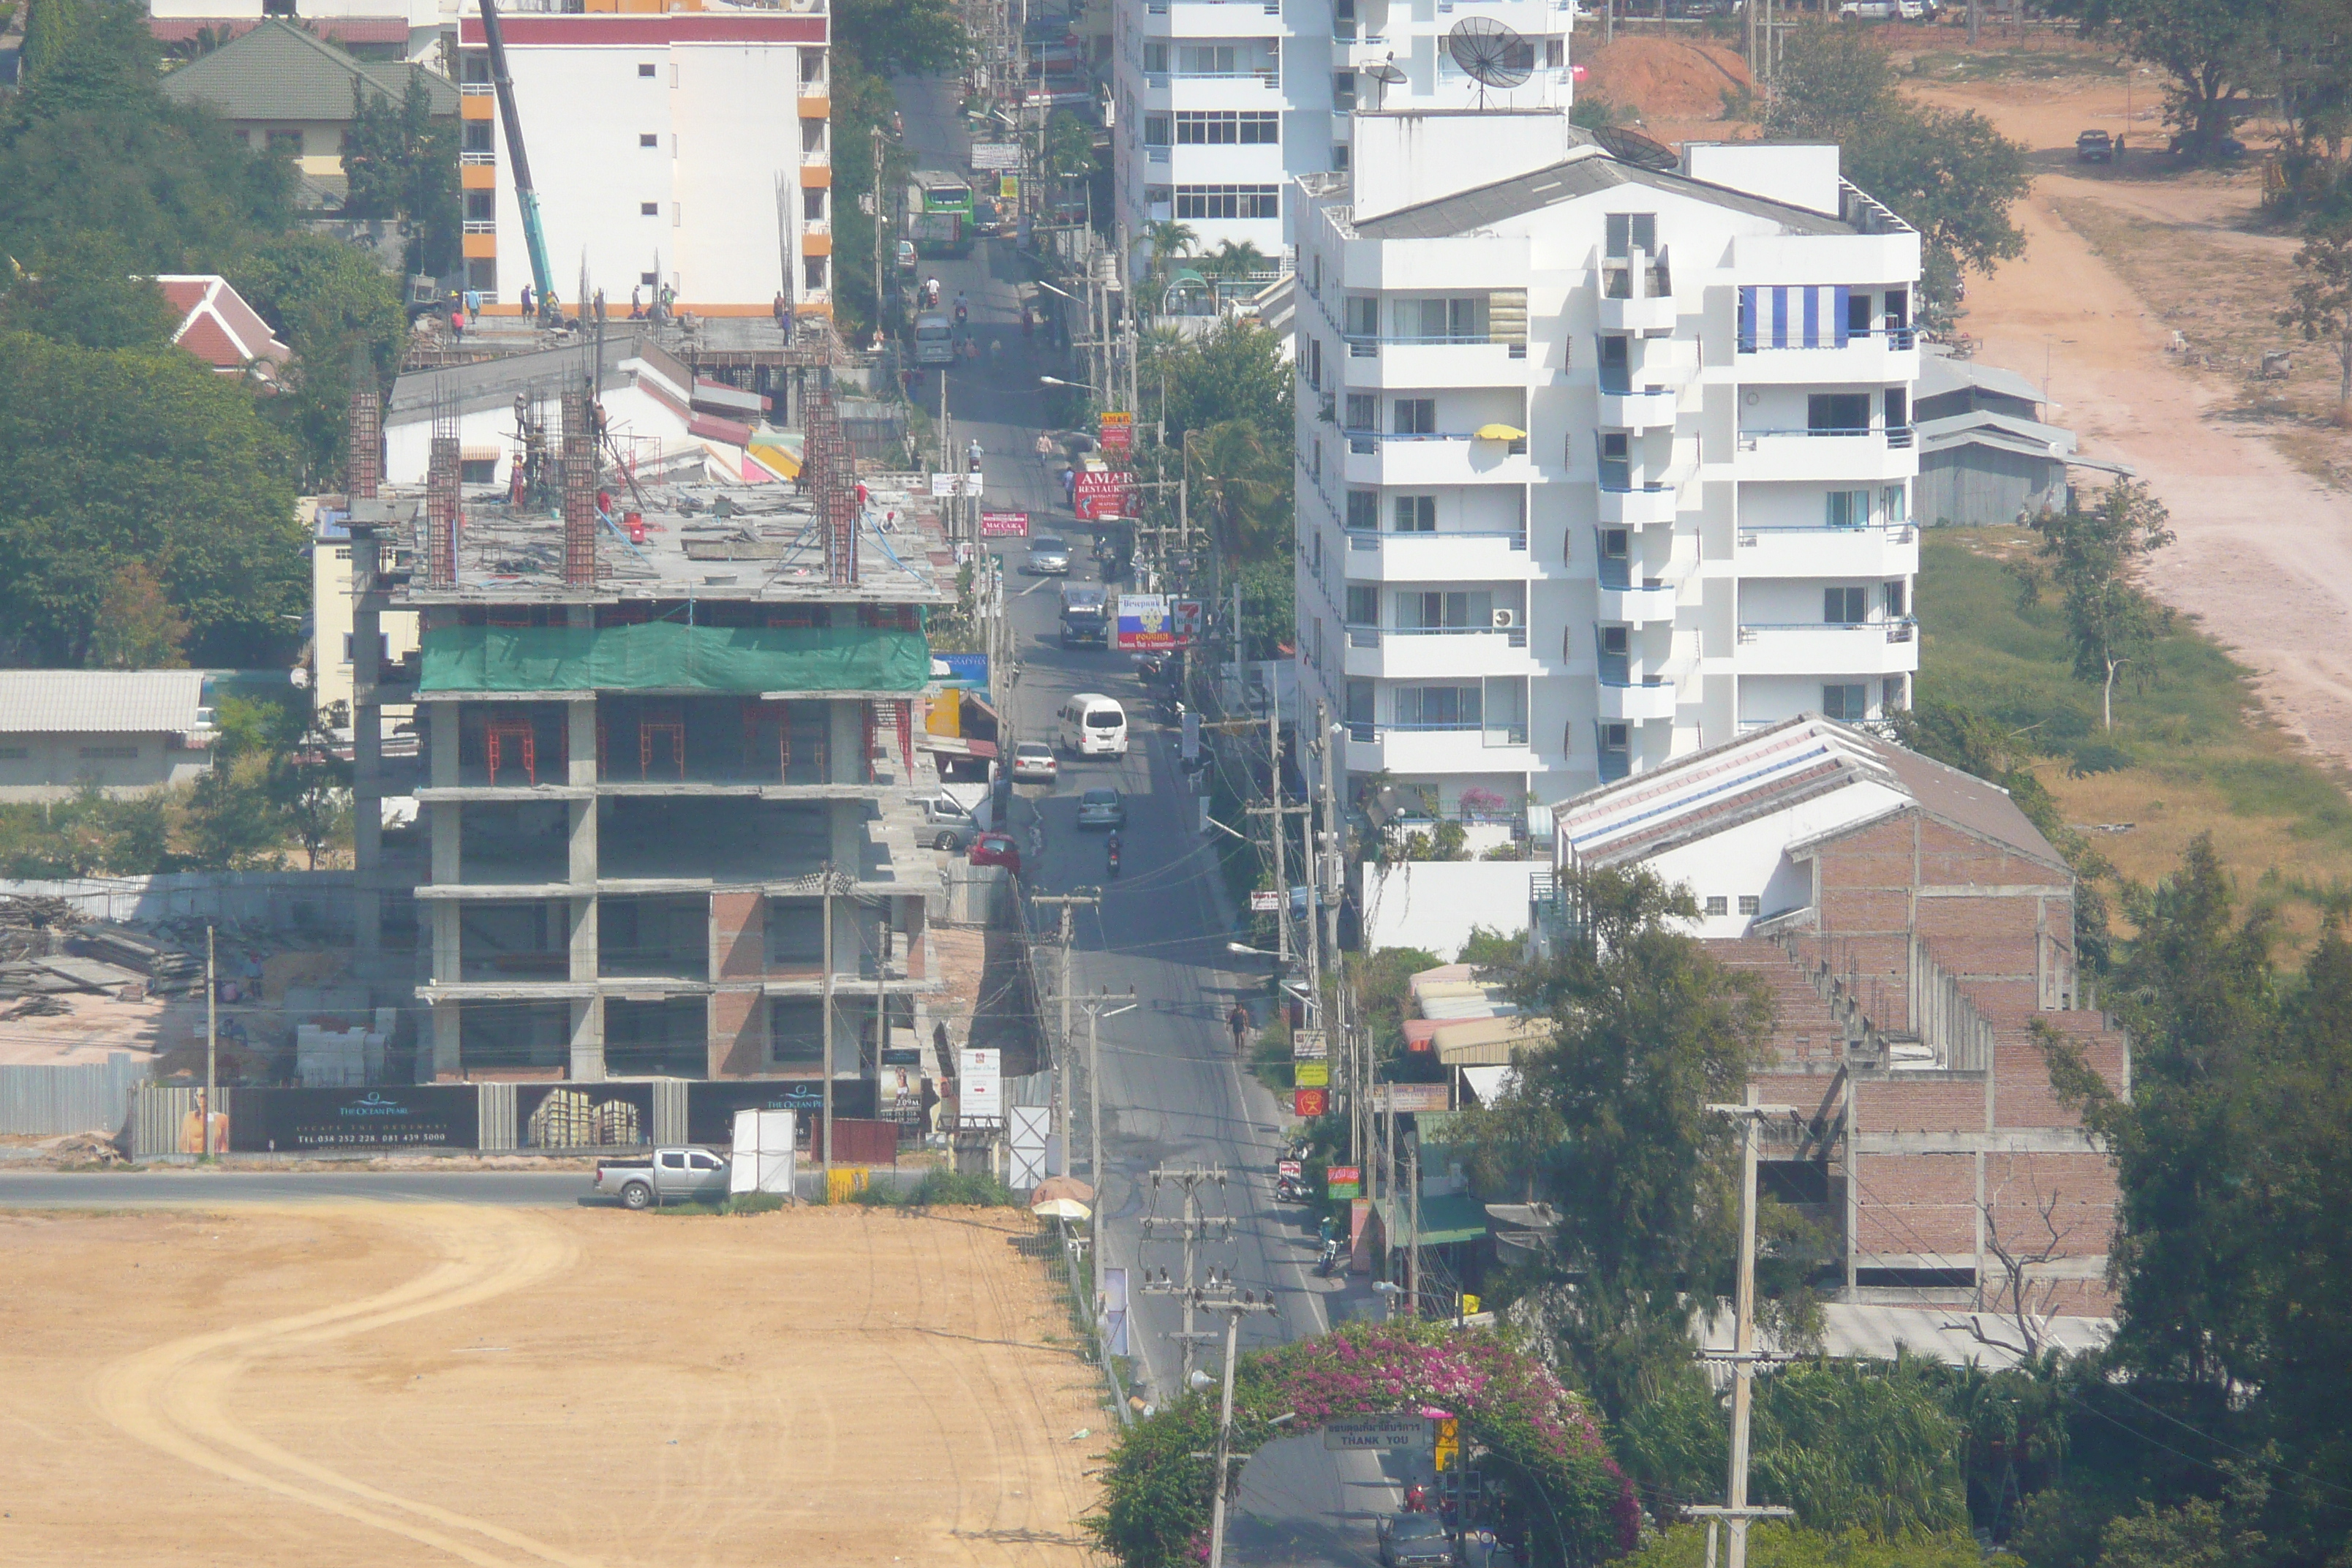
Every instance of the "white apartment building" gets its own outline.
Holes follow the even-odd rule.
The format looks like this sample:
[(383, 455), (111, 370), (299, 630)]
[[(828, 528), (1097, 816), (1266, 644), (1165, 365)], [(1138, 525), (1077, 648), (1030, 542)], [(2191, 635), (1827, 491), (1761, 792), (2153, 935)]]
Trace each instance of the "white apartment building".
[[(1120, 223), (1139, 246), (1150, 221), (1176, 218), (1196, 232), (1199, 252), (1213, 251), (1224, 241), (1253, 244), (1272, 260), (1296, 240), (1296, 224), (1284, 210), (1297, 175), (1349, 168), (1354, 109), (1472, 106), (1564, 110), (1572, 97), (1567, 56), (1573, 0), (1113, 0), (1113, 151)], [(1525, 74), (1515, 87), (1483, 87), (1463, 72), (1445, 46), (1446, 35), (1473, 16), (1508, 29), (1517, 41), (1499, 51), (1507, 72)]]
[(1917, 465), (1908, 407), (1919, 361), (1909, 322), (1921, 258), (1917, 234), (1840, 175), (1834, 146), (1693, 145), (1672, 172), (1616, 158), (1559, 115), (1417, 110), (1356, 115), (1353, 174), (1301, 180), (1294, 355), (1298, 369), (1297, 604), (1301, 693), (1318, 689), (1347, 728), (1346, 767), (1419, 787), (1444, 810), (1511, 816), (1803, 712), (1864, 723), (1906, 706), (1918, 648), (1912, 604), (1918, 553), (1909, 500)]
[[(692, 8), (653, 14), (527, 14), (502, 16), (501, 26), (557, 296), (572, 304), (583, 262), (592, 286), (605, 290), (608, 316), (625, 315), (634, 288), (649, 306), (663, 285), (675, 289), (677, 309), (700, 315), (767, 315), (780, 291), (799, 310), (831, 311), (831, 155), (826, 54), (829, 17), (822, 0), (790, 0), (779, 9)], [(532, 275), (479, 17), (461, 21), (459, 62), (466, 258), (469, 285), (510, 310)]]

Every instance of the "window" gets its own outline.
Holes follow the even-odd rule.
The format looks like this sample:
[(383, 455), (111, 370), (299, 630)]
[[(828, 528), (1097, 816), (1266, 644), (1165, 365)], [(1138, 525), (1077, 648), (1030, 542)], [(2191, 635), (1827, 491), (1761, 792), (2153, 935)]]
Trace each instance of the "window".
[(1392, 531), (1401, 533), (1434, 531), (1434, 495), (1400, 495), (1393, 498), (1393, 519)]
[(1145, 194), (1147, 209), (1152, 210), (1164, 216), (1168, 210), (1172, 210), (1173, 188), (1167, 185), (1146, 185)]
[(1622, 492), (1631, 490), (1630, 448), (1628, 437), (1623, 433), (1604, 433), (1599, 436), (1599, 481), (1602, 489)]
[(1310, 663), (1314, 668), (1320, 668), (1323, 661), (1323, 622), (1319, 616), (1314, 618), (1313, 624)]
[(1601, 535), (1601, 556), (1605, 560), (1622, 562), (1629, 558), (1630, 531), (1622, 528), (1602, 530)]
[(1622, 657), (1627, 655), (1629, 648), (1629, 628), (1622, 625), (1604, 626), (1601, 629), (1601, 647), (1604, 654)]
[(1884, 408), (1886, 426), (1890, 431), (1906, 428), (1909, 424), (1906, 389), (1891, 386), (1884, 391)]
[(1605, 256), (1610, 258), (1627, 259), (1636, 250), (1654, 256), (1656, 250), (1655, 233), (1655, 216), (1652, 214), (1610, 214), (1605, 216)]
[(1907, 302), (1907, 289), (1889, 289), (1885, 297), (1885, 321), (1888, 328), (1899, 330), (1908, 325)]
[(1409, 685), (1398, 687), (1395, 697), (1398, 726), (1429, 730), (1476, 729), (1481, 726), (1481, 688), (1476, 685)]
[(1905, 676), (1886, 677), (1882, 683), (1882, 712), (1888, 714), (1903, 710), (1908, 708)]
[(1824, 717), (1841, 722), (1858, 723), (1866, 718), (1866, 686), (1862, 683), (1825, 684), (1822, 689), (1822, 709)]
[(640, 273), (639, 281), (640, 285), (646, 288), (654, 288), (658, 286), (658, 280), (657, 274), (653, 272)]
[(1352, 726), (1370, 726), (1374, 723), (1375, 688), (1370, 680), (1351, 679), (1347, 682), (1344, 695), (1345, 721)]
[(1142, 141), (1147, 147), (1162, 148), (1171, 145), (1171, 116), (1162, 112), (1144, 115), (1142, 121)]
[(1630, 738), (1629, 725), (1622, 723), (1608, 723), (1601, 726), (1601, 748), (1605, 752), (1623, 752), (1628, 749)]
[(1165, 75), (1168, 71), (1167, 45), (1162, 41), (1147, 41), (1143, 47), (1144, 68), (1148, 74)]
[(1898, 485), (1885, 488), (1881, 492), (1882, 512), (1885, 522), (1889, 526), (1898, 526), (1907, 521), (1907, 492), (1904, 487)]
[(1377, 531), (1378, 498), (1376, 491), (1352, 490), (1347, 493), (1345, 527), (1350, 531)]
[(641, 202), (640, 206), (640, 216), (657, 216), (659, 212), (659, 204), (656, 202)]
[(1356, 73), (1349, 71), (1334, 72), (1332, 82), (1333, 110), (1335, 113), (1351, 112), (1356, 106), (1357, 90)]
[(1900, 620), (1907, 616), (1907, 580), (1891, 580), (1883, 584), (1883, 599), (1887, 618)]
[(689, 1153), (689, 1163), (692, 1170), (704, 1172), (716, 1171), (721, 1168), (720, 1162), (713, 1155), (698, 1150)]
[(1312, 443), (1311, 478), (1319, 482), (1322, 478), (1323, 462), (1322, 458), (1323, 447), (1319, 437)]
[(826, 216), (826, 203), (827, 192), (824, 187), (814, 187), (803, 191), (803, 219), (810, 222), (824, 221)]
[(1870, 499), (1868, 490), (1834, 490), (1828, 493), (1826, 500), (1826, 524), (1833, 529), (1852, 529), (1866, 527), (1869, 522)]
[(1311, 257), (1311, 265), (1309, 292), (1319, 299), (1322, 284), (1323, 262), (1319, 253)]
[(1435, 432), (1435, 400), (1432, 398), (1400, 398), (1395, 400), (1393, 407), (1394, 433), (1398, 435), (1430, 435)]
[(1808, 430), (1813, 435), (1848, 435), (1867, 432), (1870, 425), (1869, 396), (1864, 393), (1849, 394), (1814, 394), (1808, 397)]
[(463, 51), (460, 58), (462, 80), (468, 83), (486, 84), (492, 82), (490, 63), (486, 50)]
[(466, 268), (467, 287), (483, 293), (487, 296), (494, 296), (497, 289), (497, 274), (495, 259), (487, 258), (467, 258)]
[(1849, 293), (1846, 304), (1846, 330), (1850, 336), (1866, 335), (1871, 328), (1871, 296), (1866, 290), (1855, 290)]
[(460, 484), (472, 484), (488, 485), (495, 482), (497, 460), (493, 458), (460, 460)]
[(1178, 68), (1180, 74), (1190, 76), (1232, 76), (1239, 73), (1239, 51), (1235, 46), (1229, 44), (1187, 45), (1178, 47)]
[(1175, 116), (1175, 139), (1178, 145), (1278, 144), (1278, 119), (1273, 111), (1176, 111)]
[(810, 290), (823, 290), (828, 287), (828, 258), (824, 257), (803, 258), (803, 287)]
[(1704, 914), (1708, 917), (1723, 917), (1729, 913), (1727, 896), (1708, 896), (1705, 902)]
[(1343, 329), (1348, 335), (1354, 337), (1377, 338), (1379, 331), (1377, 297), (1363, 295), (1349, 295), (1343, 300)]
[(1824, 590), (1824, 623), (1832, 625), (1860, 625), (1867, 619), (1867, 592), (1860, 586), (1850, 587), (1833, 586)]
[(0, 746), (0, 761), (29, 761), (30, 752), (29, 747), (21, 745)]
[(1601, 339), (1597, 373), (1601, 392), (1622, 395), (1630, 390), (1629, 345), (1626, 337), (1612, 335)]
[(1397, 625), (1400, 629), (1439, 630), (1488, 629), (1493, 625), (1493, 595), (1491, 590), (1464, 591), (1432, 590), (1402, 592), (1396, 595)]
[(1425, 341), (1446, 342), (1480, 342), (1486, 339), (1486, 300), (1483, 297), (1462, 297), (1447, 299), (1426, 299), (1416, 301), (1419, 317), (1419, 336)]
[(1738, 900), (1738, 910), (1741, 915), (1753, 916), (1760, 913), (1760, 895), (1739, 895)]
[(1346, 622), (1351, 626), (1371, 626), (1379, 625), (1379, 591), (1376, 585), (1349, 584), (1347, 589)]
[(1320, 390), (1322, 375), (1320, 339), (1308, 339), (1307, 346), (1307, 377), (1311, 387)]
[(303, 153), (303, 133), (299, 129), (290, 130), (272, 130), (265, 132), (267, 152), (273, 155), (282, 154), (293, 158), (299, 158)]
[(1562, 38), (1547, 38), (1545, 42), (1545, 66), (1549, 68), (1559, 68), (1566, 64), (1566, 40)]
[(687, 1168), (686, 1162), (687, 1158), (685, 1151), (662, 1151), (659, 1155), (660, 1168), (669, 1170), (683, 1170)]
[(1338, 172), (1347, 172), (1350, 167), (1350, 147), (1346, 143), (1334, 143), (1332, 151), (1332, 168)]
[(493, 152), (493, 122), (487, 121), (467, 121), (464, 123), (463, 152), (487, 153)]
[(489, 222), (494, 220), (494, 193), (488, 191), (474, 190), (465, 192), (464, 216), (468, 223)]
[(825, 79), (825, 52), (823, 48), (803, 49), (800, 55), (801, 80), (803, 87), (822, 86)]
[(1279, 187), (1273, 185), (1180, 185), (1175, 188), (1176, 216), (1180, 219), (1279, 219)]
[(639, 79), (654, 79), (656, 74), (656, 68), (653, 63), (641, 63), (636, 66), (636, 74)]

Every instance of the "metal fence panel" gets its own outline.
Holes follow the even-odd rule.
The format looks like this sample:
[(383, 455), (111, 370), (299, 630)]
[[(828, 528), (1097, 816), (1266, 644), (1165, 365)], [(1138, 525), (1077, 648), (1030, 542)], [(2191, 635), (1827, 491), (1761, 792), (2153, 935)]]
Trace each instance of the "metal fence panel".
[(129, 1053), (114, 1052), (101, 1064), (0, 1066), (0, 1133), (42, 1134), (97, 1131), (113, 1138), (124, 1128), (133, 1089), (148, 1077), (148, 1062)]

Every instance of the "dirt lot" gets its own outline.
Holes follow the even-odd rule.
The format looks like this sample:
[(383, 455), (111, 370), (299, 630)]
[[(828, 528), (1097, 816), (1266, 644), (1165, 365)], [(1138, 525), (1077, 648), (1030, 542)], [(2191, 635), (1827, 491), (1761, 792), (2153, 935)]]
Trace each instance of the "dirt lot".
[(1106, 1420), (1039, 1269), (1011, 1247), (1033, 1222), (995, 1210), (929, 1214), (821, 1208), (733, 1218), (380, 1205), (0, 1217), (0, 1409), (10, 1435), (0, 1465), (0, 1560), (14, 1564), (300, 1563), (329, 1568), (402, 1564), (1078, 1564), (1076, 1521), (1088, 1505)]

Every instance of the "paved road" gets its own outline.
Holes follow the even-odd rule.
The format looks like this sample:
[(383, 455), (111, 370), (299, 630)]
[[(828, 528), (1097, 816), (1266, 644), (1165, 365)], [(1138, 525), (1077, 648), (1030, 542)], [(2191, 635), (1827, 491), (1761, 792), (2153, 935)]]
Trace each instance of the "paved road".
[[(1077, 915), (1072, 992), (1136, 994), (1138, 1009), (1100, 1025), (1106, 1167), (1098, 1212), (1105, 1264), (1181, 1275), (1178, 1244), (1143, 1240), (1141, 1217), (1181, 1213), (1181, 1195), (1149, 1182), (1154, 1166), (1223, 1166), (1230, 1181), (1206, 1190), (1204, 1211), (1234, 1221), (1234, 1240), (1203, 1247), (1202, 1266), (1230, 1270), (1236, 1288), (1274, 1292), (1280, 1312), (1244, 1319), (1242, 1344), (1263, 1345), (1320, 1332), (1331, 1322), (1377, 1310), (1369, 1291), (1314, 1275), (1315, 1237), (1297, 1207), (1275, 1203), (1272, 1176), (1287, 1110), (1240, 1068), (1223, 1021), (1237, 997), (1265, 1017), (1265, 970), (1234, 970), (1224, 947), (1234, 920), (1192, 796), (1177, 775), (1177, 735), (1150, 721), (1152, 707), (1127, 654), (1058, 646), (1058, 582), (1023, 574), (1024, 548), (1005, 546), (1022, 671), (1016, 687), (992, 682), (1014, 739), (1051, 739), (1053, 718), (1067, 694), (1091, 690), (1115, 697), (1129, 712), (1131, 746), (1125, 759), (1063, 760), (1055, 788), (1023, 787), (1013, 826), (1041, 823), (1046, 849), (1026, 867), (1029, 891), (1056, 893), (1100, 886), (1103, 903)], [(958, 451), (975, 436), (982, 444), (986, 507), (1028, 510), (1034, 533), (1057, 531), (1076, 544), (1073, 579), (1099, 581), (1089, 529), (1069, 514), (1055, 473), (1033, 455), (1045, 408), (1035, 377), (1067, 369), (1019, 334), (1020, 281), (1029, 272), (1010, 242), (983, 242), (968, 260), (924, 260), (918, 275), (939, 277), (946, 301), (964, 292), (984, 357), (949, 375), (948, 407)], [(1233, 1561), (1255, 1564), (1376, 1563), (1371, 1516), (1396, 1509), (1401, 1494), (1371, 1457), (1328, 1454), (1315, 1438), (1278, 1443), (1250, 1463), (1229, 1540)], [(1164, 1398), (1181, 1387), (1180, 1311), (1167, 1298), (1133, 1294), (1129, 1340), (1144, 1398)], [(965, 138), (951, 94), (940, 83), (900, 82), (898, 94), (908, 143), (927, 166), (962, 169)], [(1128, 801), (1121, 875), (1108, 879), (1103, 833), (1076, 828), (1076, 795), (1097, 785), (1118, 788)], [(925, 400), (937, 410), (938, 381), (926, 375)], [(999, 360), (985, 358), (990, 340), (1004, 344)]]
[(90, 1173), (0, 1173), (0, 1208), (77, 1207), (205, 1203), (268, 1203), (366, 1200), (572, 1207), (583, 1200), (592, 1177), (584, 1172), (268, 1172), (203, 1171), (192, 1168)]

